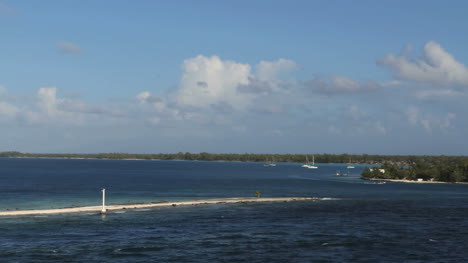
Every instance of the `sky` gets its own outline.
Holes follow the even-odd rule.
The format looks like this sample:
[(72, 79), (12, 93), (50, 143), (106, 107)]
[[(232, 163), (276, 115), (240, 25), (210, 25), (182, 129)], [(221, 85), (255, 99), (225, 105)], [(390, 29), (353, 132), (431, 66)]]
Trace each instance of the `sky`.
[(105, 0), (100, 1), (56, 0), (0, 0), (0, 151), (15, 151), (39, 153), (95, 153), (108, 152), (153, 153), (198, 152), (228, 153), (332, 153), (418, 155), (468, 155), (468, 102), (467, 1), (347, 1), (271, 0), (201, 1)]

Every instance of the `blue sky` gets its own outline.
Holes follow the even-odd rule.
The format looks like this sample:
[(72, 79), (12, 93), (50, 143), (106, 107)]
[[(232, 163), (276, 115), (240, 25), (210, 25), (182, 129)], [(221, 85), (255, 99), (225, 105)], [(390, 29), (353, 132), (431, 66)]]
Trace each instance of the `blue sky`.
[(0, 0), (0, 151), (93, 153), (98, 152), (132, 152), (149, 153), (172, 152), (340, 153), (468, 155), (468, 143), (465, 139), (468, 129), (467, 110), (468, 66), (467, 1), (272, 1), (24, 1)]

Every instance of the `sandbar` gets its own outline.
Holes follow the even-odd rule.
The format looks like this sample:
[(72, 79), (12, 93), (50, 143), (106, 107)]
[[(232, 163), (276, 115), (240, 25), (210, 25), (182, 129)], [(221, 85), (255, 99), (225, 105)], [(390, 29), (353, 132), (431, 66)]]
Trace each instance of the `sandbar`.
[[(147, 208), (178, 206), (203, 205), (208, 204), (238, 203), (265, 202), (281, 202), (300, 201), (321, 200), (321, 198), (311, 197), (262, 197), (258, 198), (254, 197), (236, 197), (234, 198), (222, 198), (202, 200), (183, 201), (175, 202), (142, 203), (134, 204), (128, 204), (108, 205), (105, 207), (108, 213), (111, 213), (112, 211)], [(100, 213), (102, 209), (102, 206), (85, 206), (83, 207), (62, 208), (54, 209), (26, 210), (6, 211), (0, 212), (0, 216), (29, 216), (40, 215), (59, 214), (76, 213), (91, 212)]]

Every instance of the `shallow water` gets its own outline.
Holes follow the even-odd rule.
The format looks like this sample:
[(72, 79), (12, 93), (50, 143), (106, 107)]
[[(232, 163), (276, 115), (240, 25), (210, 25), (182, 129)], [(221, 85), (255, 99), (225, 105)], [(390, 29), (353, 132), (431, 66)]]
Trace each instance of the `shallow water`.
[[(100, 205), (100, 187), (106, 187), (109, 203), (146, 202), (244, 196), (252, 196), (255, 190), (260, 190), (263, 196), (303, 196), (328, 197), (330, 200), (274, 203), (224, 204), (146, 209), (135, 211), (122, 211), (103, 216), (90, 213), (28, 217), (0, 218), (0, 257), (3, 262), (257, 262), (463, 262), (468, 256), (465, 245), (468, 240), (468, 185), (413, 184), (389, 183), (381, 185), (369, 184), (354, 177), (332, 177), (338, 169), (345, 170), (343, 165), (320, 165), (318, 170), (301, 168), (299, 164), (287, 164), (266, 168), (257, 163), (150, 161), (21, 159), (0, 159), (0, 210), (17, 209), (55, 208), (82, 205)], [(361, 167), (356, 167), (352, 173), (360, 173)]]

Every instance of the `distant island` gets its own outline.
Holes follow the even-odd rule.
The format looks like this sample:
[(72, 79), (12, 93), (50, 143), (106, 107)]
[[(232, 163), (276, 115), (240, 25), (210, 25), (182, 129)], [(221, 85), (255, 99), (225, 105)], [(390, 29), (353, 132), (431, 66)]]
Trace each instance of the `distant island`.
[(363, 179), (374, 180), (384, 180), (406, 182), (433, 182), (431, 183), (444, 182), (451, 183), (468, 182), (468, 159), (465, 157), (447, 157), (442, 156), (438, 157), (431, 157), (419, 158), (412, 162), (411, 162), (409, 166), (400, 166), (387, 162), (378, 167), (370, 168), (365, 168), (361, 175)]
[[(374, 165), (376, 169), (370, 168), (365, 168), (361, 175), (363, 179), (399, 180), (445, 182), (468, 182), (468, 156), (425, 156), (403, 155), (341, 154), (320, 154), (314, 153), (315, 163), (356, 164)], [(181, 160), (204, 161), (229, 161), (252, 162), (267, 162), (304, 163), (311, 154), (260, 154), (246, 153), (242, 154), (234, 153), (209, 153), (205, 152), (197, 153), (182, 152), (174, 153), (143, 154), (125, 153), (70, 154), (62, 153), (49, 153), (45, 154), (37, 153), (23, 153), (15, 151), (5, 151), (0, 153), (0, 157), (21, 158), (58, 158), (81, 159), (123, 159), (146, 160)]]
[[(441, 158), (441, 157), (420, 156), (388, 155), (352, 154), (322, 154), (318, 153), (310, 154), (263, 154), (245, 153), (241, 154), (235, 153), (209, 153), (205, 152), (197, 153), (192, 153), (188, 152), (148, 154), (126, 153), (96, 153), (84, 154), (62, 153), (25, 153), (14, 151), (5, 151), (0, 153), (0, 157), (33, 158), (52, 158), (111, 159), (130, 159), (153, 160), (186, 160), (209, 161), (229, 161), (252, 162), (269, 162), (302, 163), (306, 162), (308, 156), (314, 155), (316, 163), (371, 164), (369, 165), (377, 164), (390, 163), (401, 166), (409, 165), (415, 161), (422, 158)], [(458, 159), (468, 160), (468, 157), (444, 157), (442, 158)]]

